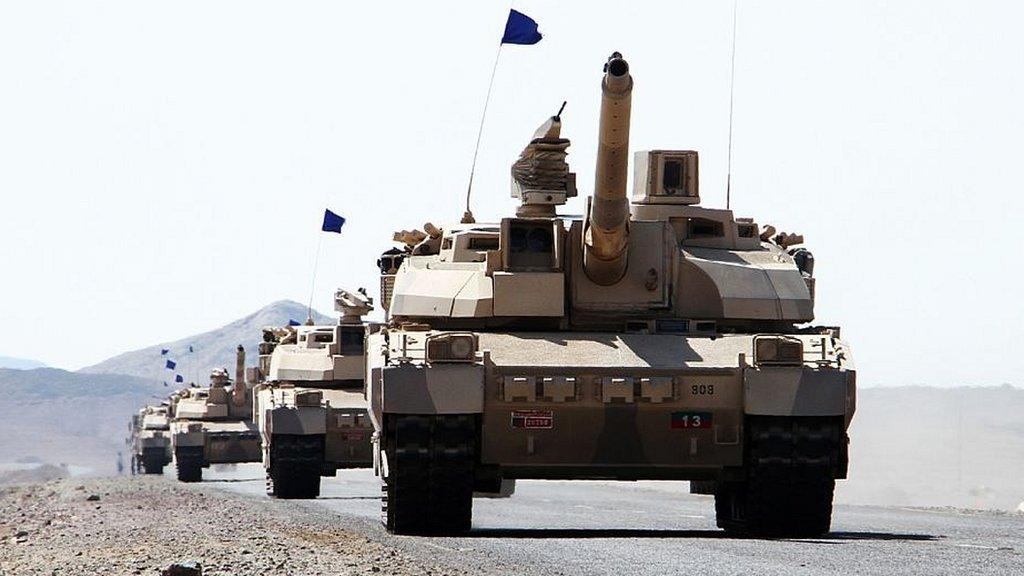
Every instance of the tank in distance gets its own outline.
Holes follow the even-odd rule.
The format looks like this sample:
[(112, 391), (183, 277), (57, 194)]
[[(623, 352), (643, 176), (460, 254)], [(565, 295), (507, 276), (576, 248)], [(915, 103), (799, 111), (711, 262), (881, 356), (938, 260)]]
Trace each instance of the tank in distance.
[(130, 474), (163, 474), (163, 469), (171, 460), (171, 440), (169, 430), (168, 406), (163, 404), (156, 406), (150, 405), (141, 409), (133, 416), (129, 425), (129, 435), (126, 442), (130, 455)]
[(209, 383), (203, 387), (186, 388), (172, 395), (173, 417), (170, 425), (175, 467), (178, 480), (184, 482), (197, 482), (201, 480), (203, 469), (215, 464), (259, 462), (261, 453), (259, 433), (252, 419), (254, 382), (247, 381), (245, 371), (245, 349), (240, 345), (236, 348), (235, 380), (231, 380), (227, 369), (216, 369), (211, 372)]
[(262, 443), (262, 461), (266, 471), (268, 496), (285, 499), (315, 498), (319, 495), (321, 476), (334, 476), (342, 469), (370, 467), (373, 463), (370, 441), (373, 429), (369, 419), (364, 392), (365, 338), (372, 325), (361, 318), (373, 308), (373, 302), (364, 292), (339, 289), (335, 295), (335, 309), (341, 314), (338, 323), (331, 325), (307, 325), (265, 329), (258, 368), (255, 415)]

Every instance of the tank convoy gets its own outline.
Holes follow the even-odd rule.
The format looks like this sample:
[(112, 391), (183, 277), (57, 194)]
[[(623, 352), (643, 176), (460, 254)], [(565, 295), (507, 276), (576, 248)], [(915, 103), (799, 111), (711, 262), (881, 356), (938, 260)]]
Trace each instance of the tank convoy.
[(634, 152), (632, 192), (627, 195), (632, 78), (627, 61), (616, 52), (604, 63), (594, 186), (583, 217), (559, 216), (557, 209), (578, 193), (567, 159), (570, 141), (562, 136), (561, 111), (540, 126), (511, 168), (511, 195), (520, 201), (515, 214), (491, 223), (476, 223), (468, 210), (462, 222), (394, 233), (397, 244), (378, 259), (385, 324), (364, 321), (374, 302), (363, 292), (336, 291), (337, 324), (265, 328), (257, 366), (246, 375), (244, 351), (239, 345), (234, 382), (225, 370), (214, 370), (209, 386), (175, 391), (165, 407), (146, 407), (132, 419), (133, 469), (159, 474), (173, 452), (179, 481), (195, 482), (212, 462), (263, 462), (269, 495), (279, 498), (318, 497), (322, 477), (342, 469), (372, 466), (383, 483), (382, 520), (388, 531), (401, 534), (458, 534), (471, 529), (473, 497), (511, 495), (518, 479), (689, 480), (692, 493), (714, 494), (717, 525), (731, 533), (756, 536), (815, 536), (830, 530), (834, 481), (847, 477), (849, 428), (856, 407), (856, 373), (850, 349), (837, 326), (814, 326), (814, 258), (801, 237), (700, 203), (697, 151), (661, 149)]
[(202, 470), (212, 464), (254, 462), (260, 461), (261, 453), (259, 435), (252, 418), (253, 402), (253, 389), (245, 380), (245, 350), (239, 345), (236, 352), (236, 377), (232, 382), (226, 369), (216, 369), (211, 372), (209, 386), (186, 388), (173, 394), (171, 398), (174, 418), (171, 423), (171, 435), (174, 459), (178, 480), (184, 482), (199, 482), (202, 478)]
[(163, 474), (163, 469), (171, 460), (171, 439), (169, 429), (168, 407), (166, 403), (158, 406), (146, 406), (133, 415), (129, 427), (129, 436), (126, 441), (131, 457), (131, 474)]
[(829, 531), (835, 480), (847, 476), (847, 429), (855, 409), (855, 372), (850, 350), (837, 328), (810, 326), (814, 318), (813, 258), (798, 235), (785, 234), (728, 210), (700, 207), (697, 151), (664, 149), (634, 152), (632, 197), (627, 194), (632, 77), (626, 60), (615, 52), (604, 65), (594, 189), (582, 220), (558, 216), (555, 209), (576, 194), (575, 177), (565, 161), (569, 140), (562, 137), (559, 114), (544, 122), (512, 168), (512, 193), (521, 203), (515, 215), (490, 223), (465, 222), (396, 235), (407, 247), (386, 253), (390, 270), (381, 265), (391, 321), (367, 341), (367, 390), (374, 429), (373, 463), (384, 484), (382, 518), (388, 531), (404, 534), (454, 534), (471, 528), (473, 493), (496, 493), (516, 479), (690, 480), (692, 491), (714, 493), (717, 525), (733, 533), (779, 536), (812, 536)]
[(361, 293), (339, 289), (335, 294), (335, 310), (342, 314), (335, 325), (307, 325), (265, 329), (256, 379), (261, 381), (257, 388), (254, 415), (262, 442), (262, 459), (266, 472), (268, 494), (279, 499), (314, 498), (319, 495), (321, 476), (335, 476), (339, 469), (371, 467), (373, 460), (370, 441), (373, 429), (369, 420), (364, 392), (365, 338), (369, 326), (361, 318), (373, 309), (372, 299)]

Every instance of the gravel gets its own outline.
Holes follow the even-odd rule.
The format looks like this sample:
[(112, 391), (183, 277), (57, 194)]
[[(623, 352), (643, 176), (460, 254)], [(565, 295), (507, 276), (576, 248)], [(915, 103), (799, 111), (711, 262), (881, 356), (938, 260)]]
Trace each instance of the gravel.
[(137, 477), (87, 480), (64, 479), (35, 484), (0, 488), (0, 575), (55, 575), (138, 574), (159, 575), (173, 565), (200, 565), (204, 576), (250, 574), (281, 575), (361, 574), (432, 575), (480, 574), (487, 572), (434, 564), (430, 558), (416, 556), (338, 526), (335, 516), (283, 501), (257, 500), (200, 485), (182, 485), (165, 478)]

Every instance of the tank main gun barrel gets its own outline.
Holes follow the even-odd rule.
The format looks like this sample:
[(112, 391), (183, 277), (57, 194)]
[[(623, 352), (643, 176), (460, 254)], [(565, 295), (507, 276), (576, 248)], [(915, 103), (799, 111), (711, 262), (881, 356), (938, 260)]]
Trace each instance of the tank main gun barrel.
[(236, 349), (236, 357), (235, 380), (232, 389), (232, 401), (238, 406), (242, 405), (245, 400), (246, 381), (245, 380), (245, 351), (243, 346), (239, 344)]
[(616, 51), (607, 61), (602, 82), (602, 95), (594, 192), (590, 200), (584, 234), (584, 268), (590, 280), (602, 285), (612, 285), (623, 277), (627, 266), (629, 235), (628, 227), (629, 205), (626, 194), (632, 82), (628, 64)]

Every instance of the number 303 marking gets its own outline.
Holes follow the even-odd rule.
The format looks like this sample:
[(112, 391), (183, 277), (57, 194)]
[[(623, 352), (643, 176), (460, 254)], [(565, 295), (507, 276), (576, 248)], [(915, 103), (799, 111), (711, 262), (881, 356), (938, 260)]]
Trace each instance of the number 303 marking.
[(695, 384), (691, 386), (691, 391), (693, 395), (714, 395), (714, 384)]

